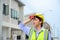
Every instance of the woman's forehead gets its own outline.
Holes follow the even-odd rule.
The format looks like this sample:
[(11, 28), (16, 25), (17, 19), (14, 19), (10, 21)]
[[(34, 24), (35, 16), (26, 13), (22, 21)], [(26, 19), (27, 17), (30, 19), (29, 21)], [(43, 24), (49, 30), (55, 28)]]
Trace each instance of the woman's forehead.
[(38, 18), (34, 17), (33, 21), (34, 20), (38, 20)]

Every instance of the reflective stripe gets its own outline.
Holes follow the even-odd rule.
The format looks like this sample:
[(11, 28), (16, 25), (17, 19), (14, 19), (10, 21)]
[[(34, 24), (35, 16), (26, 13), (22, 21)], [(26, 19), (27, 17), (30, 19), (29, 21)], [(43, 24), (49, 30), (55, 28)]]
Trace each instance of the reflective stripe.
[(44, 33), (44, 40), (46, 40), (46, 30)]
[(33, 29), (31, 27), (29, 34), (29, 39), (27, 40), (30, 40), (32, 35)]
[(44, 32), (44, 40), (48, 40), (48, 31), (46, 29)]

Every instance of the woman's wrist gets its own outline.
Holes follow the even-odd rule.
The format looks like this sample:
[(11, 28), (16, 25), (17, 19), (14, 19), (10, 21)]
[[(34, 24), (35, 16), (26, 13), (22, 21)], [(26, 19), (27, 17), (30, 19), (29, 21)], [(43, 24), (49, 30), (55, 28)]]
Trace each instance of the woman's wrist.
[(26, 24), (30, 22), (31, 20), (32, 19), (28, 19), (26, 20), (22, 23)]

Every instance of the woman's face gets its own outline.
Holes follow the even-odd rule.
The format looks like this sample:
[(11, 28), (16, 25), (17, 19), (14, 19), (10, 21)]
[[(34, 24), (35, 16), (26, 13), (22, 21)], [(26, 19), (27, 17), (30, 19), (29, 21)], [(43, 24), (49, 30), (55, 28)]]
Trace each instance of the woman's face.
[(38, 18), (34, 18), (33, 20), (33, 24), (36, 28), (38, 25), (41, 25), (41, 20), (40, 22)]

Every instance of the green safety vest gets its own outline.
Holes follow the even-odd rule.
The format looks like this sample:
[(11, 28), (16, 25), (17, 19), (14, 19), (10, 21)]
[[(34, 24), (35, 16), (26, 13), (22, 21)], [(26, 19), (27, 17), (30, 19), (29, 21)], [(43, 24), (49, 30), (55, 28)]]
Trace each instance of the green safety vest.
[(38, 38), (36, 35), (36, 31), (35, 31), (31, 29), (30, 32), (29, 36), (29, 40), (48, 40), (48, 31), (46, 30), (41, 30), (39, 34), (38, 33)]

